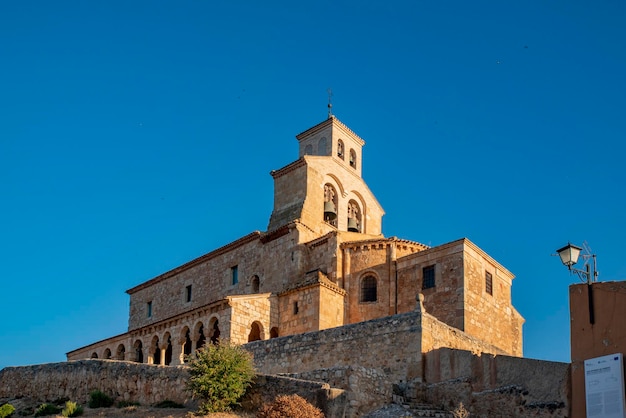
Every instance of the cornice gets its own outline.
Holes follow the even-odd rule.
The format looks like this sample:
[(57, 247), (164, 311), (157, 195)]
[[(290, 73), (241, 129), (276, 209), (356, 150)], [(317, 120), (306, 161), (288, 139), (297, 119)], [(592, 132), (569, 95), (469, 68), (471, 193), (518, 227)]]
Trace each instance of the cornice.
[(370, 246), (380, 244), (389, 244), (393, 243), (419, 247), (421, 252), (422, 251), (432, 248), (421, 243), (404, 239), (400, 239), (396, 237), (382, 238), (378, 238), (355, 241), (345, 241), (340, 244), (341, 249), (351, 248), (352, 249), (366, 246)]
[(277, 170), (272, 170), (269, 174), (275, 179), (276, 179), (298, 168), (302, 167), (306, 165), (305, 159), (301, 157), (297, 160)]
[(361, 138), (353, 131), (346, 125), (334, 116), (330, 116), (329, 118), (295, 136), (299, 141), (324, 129), (330, 125), (335, 126), (341, 129), (351, 137), (356, 140), (361, 144), (359, 145), (364, 145), (365, 141)]
[(129, 295), (153, 285), (178, 274), (190, 268), (209, 260), (228, 252), (238, 247), (249, 243), (259, 239), (261, 236), (261, 232), (255, 231), (228, 244), (190, 261), (180, 266), (147, 281), (126, 291)]

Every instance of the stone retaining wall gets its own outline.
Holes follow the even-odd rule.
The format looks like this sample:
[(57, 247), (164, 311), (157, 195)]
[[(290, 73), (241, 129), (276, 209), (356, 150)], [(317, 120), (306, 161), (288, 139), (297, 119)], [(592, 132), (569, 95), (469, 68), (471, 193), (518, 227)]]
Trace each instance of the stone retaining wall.
[[(121, 361), (95, 359), (17, 367), (10, 367), (0, 370), (0, 399), (9, 400), (24, 397), (42, 403), (67, 398), (84, 405), (89, 402), (89, 393), (94, 390), (99, 390), (111, 397), (116, 401), (133, 401), (145, 405), (152, 405), (165, 400), (169, 400), (180, 403), (192, 408), (196, 407), (196, 402), (184, 387), (189, 375), (186, 366), (160, 366)], [(327, 417), (343, 417), (346, 401), (344, 390), (332, 389), (329, 384), (276, 376), (257, 375), (255, 381), (242, 402), (244, 406), (254, 409), (282, 394), (298, 394), (324, 411)]]
[(450, 408), (462, 401), (473, 416), (524, 418), (528, 416), (545, 417), (569, 417), (571, 408), (570, 377), (570, 364), (490, 354), (477, 355), (468, 351), (443, 348), (431, 351), (425, 354), (425, 368), (424, 381), (409, 384), (404, 394), (407, 399)]

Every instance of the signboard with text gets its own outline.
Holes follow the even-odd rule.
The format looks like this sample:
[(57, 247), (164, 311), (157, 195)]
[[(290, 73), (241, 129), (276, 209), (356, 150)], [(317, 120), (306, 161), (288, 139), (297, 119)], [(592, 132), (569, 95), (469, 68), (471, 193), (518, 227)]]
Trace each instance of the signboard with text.
[(626, 418), (626, 408), (623, 357), (621, 353), (618, 353), (590, 359), (584, 361), (586, 404), (587, 418)]

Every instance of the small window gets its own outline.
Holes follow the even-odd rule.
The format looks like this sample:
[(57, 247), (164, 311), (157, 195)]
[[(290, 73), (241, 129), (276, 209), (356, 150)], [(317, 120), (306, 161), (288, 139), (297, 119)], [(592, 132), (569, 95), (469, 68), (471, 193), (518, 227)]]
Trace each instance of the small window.
[(298, 314), (299, 310), (298, 301), (295, 301), (293, 304), (293, 311), (294, 315)]
[(252, 289), (252, 293), (259, 293), (260, 285), (260, 281), (259, 277), (255, 275), (256, 276), (253, 276), (251, 283)]
[(152, 317), (152, 301), (148, 301), (150, 302), (147, 302), (147, 316), (148, 318)]
[(238, 284), (238, 265), (231, 267), (231, 281), (232, 285), (234, 285)]
[(487, 294), (492, 295), (493, 295), (493, 285), (492, 274), (489, 272), (485, 272), (485, 290)]
[(186, 285), (186, 302), (191, 302), (192, 298), (192, 285), (188, 285), (187, 287)]
[(435, 267), (436, 266), (432, 265), (423, 268), (423, 282), (422, 289), (427, 289), (436, 287), (435, 286)]
[(356, 153), (352, 148), (350, 151), (350, 156), (349, 163), (351, 167), (356, 169), (357, 165), (357, 160)]
[(366, 276), (361, 282), (361, 302), (377, 302), (377, 285), (376, 278), (372, 276)]
[(304, 155), (312, 155), (313, 151), (312, 145), (310, 144), (305, 146)]

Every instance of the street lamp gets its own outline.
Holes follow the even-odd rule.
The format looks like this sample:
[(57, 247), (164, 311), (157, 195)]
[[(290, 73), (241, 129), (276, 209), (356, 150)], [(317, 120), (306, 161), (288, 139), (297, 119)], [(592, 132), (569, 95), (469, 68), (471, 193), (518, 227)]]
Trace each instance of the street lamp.
[(563, 264), (572, 272), (578, 275), (581, 280), (582, 281), (590, 284), (597, 281), (598, 273), (596, 267), (596, 254), (589, 254), (586, 247), (585, 250), (586, 254), (583, 254), (583, 258), (593, 258), (593, 272), (589, 263), (585, 263), (586, 270), (581, 270), (571, 267), (578, 262), (579, 255), (583, 248), (568, 243), (567, 245), (556, 251), (560, 257)]
[(583, 244), (584, 248), (583, 258), (586, 260), (593, 258), (593, 271), (591, 271), (591, 267), (589, 263), (585, 261), (585, 271), (571, 267), (577, 263), (580, 253), (583, 248), (568, 243), (567, 245), (557, 251), (563, 264), (569, 269), (570, 273), (576, 273), (582, 281), (587, 283), (587, 289), (589, 313), (589, 320), (592, 325), (595, 323), (593, 296), (593, 290), (592, 283), (597, 281), (598, 271), (597, 273), (596, 255), (591, 253), (587, 245)]

